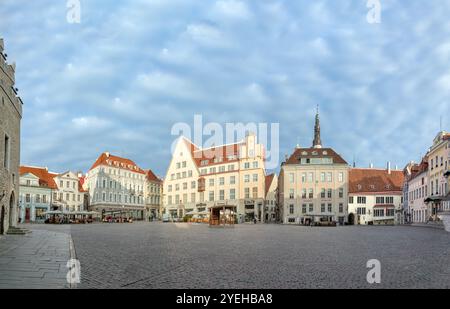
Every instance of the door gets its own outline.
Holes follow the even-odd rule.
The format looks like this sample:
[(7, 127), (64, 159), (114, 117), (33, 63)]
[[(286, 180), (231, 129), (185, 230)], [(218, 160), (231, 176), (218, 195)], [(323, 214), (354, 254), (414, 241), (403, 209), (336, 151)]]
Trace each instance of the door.
[(5, 208), (2, 204), (1, 208), (0, 221), (1, 219), (0, 224), (0, 235), (3, 234), (4, 234), (4, 226), (5, 212)]
[(31, 210), (30, 208), (26, 208), (25, 211), (25, 222), (28, 223), (30, 222)]

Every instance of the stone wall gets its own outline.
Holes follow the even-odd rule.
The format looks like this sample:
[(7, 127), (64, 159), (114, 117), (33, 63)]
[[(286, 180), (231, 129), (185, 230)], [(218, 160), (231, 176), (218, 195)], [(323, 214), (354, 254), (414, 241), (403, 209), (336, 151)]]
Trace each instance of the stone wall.
[[(22, 116), (22, 102), (17, 95), (15, 88), (15, 66), (7, 63), (4, 51), (3, 40), (0, 38), (0, 221), (2, 212), (4, 213), (3, 221), (0, 224), (3, 224), (3, 233), (6, 233), (10, 225), (16, 226), (18, 216), (19, 177), (20, 151), (20, 124)], [(8, 164), (5, 165), (5, 140), (7, 136), (9, 140)]]

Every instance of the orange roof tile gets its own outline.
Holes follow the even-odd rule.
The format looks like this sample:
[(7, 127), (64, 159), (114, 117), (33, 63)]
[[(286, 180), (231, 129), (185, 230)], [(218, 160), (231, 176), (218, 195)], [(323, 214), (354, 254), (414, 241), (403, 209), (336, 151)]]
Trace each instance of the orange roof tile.
[(275, 175), (275, 174), (272, 173), (272, 174), (265, 176), (265, 194), (267, 197), (267, 194), (269, 190)]
[(162, 182), (162, 180), (155, 175), (152, 170), (149, 169), (146, 173), (147, 179), (150, 181), (158, 182)]
[(39, 178), (39, 185), (43, 187), (47, 187), (51, 189), (57, 189), (57, 186), (53, 178), (54, 177), (54, 173), (50, 173), (47, 168), (32, 167), (26, 166), (20, 166), (19, 171), (20, 176), (30, 173), (34, 175)]
[(215, 147), (208, 148), (204, 149), (197, 149), (192, 152), (193, 158), (196, 164), (200, 168), (205, 167), (211, 165), (227, 163), (232, 162), (239, 160), (239, 147), (242, 143), (235, 143), (237, 144), (232, 144)]
[(402, 191), (403, 184), (404, 180), (404, 176), (403, 171), (391, 171), (390, 175), (386, 169), (368, 169), (354, 168), (349, 170), (349, 193), (393, 192)]
[(114, 167), (128, 170), (134, 172), (142, 174), (145, 174), (145, 171), (137, 166), (136, 163), (129, 159), (118, 157), (105, 152), (101, 154), (95, 162), (90, 169), (91, 170), (101, 165)]

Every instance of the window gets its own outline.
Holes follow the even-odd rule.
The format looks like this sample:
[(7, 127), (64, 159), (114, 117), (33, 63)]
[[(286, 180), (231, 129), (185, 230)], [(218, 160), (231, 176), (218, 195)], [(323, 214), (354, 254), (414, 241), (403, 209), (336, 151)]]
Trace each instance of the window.
[(360, 204), (366, 204), (366, 197), (362, 196), (358, 196), (357, 199), (357, 203)]
[(302, 214), (306, 214), (307, 210), (307, 206), (308, 205), (304, 204), (302, 206)]
[(257, 182), (258, 180), (258, 174), (253, 174), (253, 182)]
[(32, 202), (31, 201), (31, 195), (30, 194), (26, 194), (25, 198), (25, 202), (28, 203)]
[(250, 181), (250, 175), (244, 175), (244, 181), (245, 183), (249, 183)]
[(314, 196), (314, 190), (313, 189), (309, 189), (309, 197), (311, 200)]
[(215, 179), (211, 178), (209, 180), (209, 186), (214, 186), (214, 180)]
[(364, 207), (358, 207), (357, 210), (357, 214), (360, 215), (365, 215), (366, 213), (366, 208)]
[(247, 169), (251, 168), (250, 167), (250, 163), (248, 162), (247, 162), (244, 164), (244, 168)]
[(332, 189), (328, 189), (327, 192), (327, 196), (328, 198), (332, 198)]
[(254, 162), (253, 163), (253, 168), (258, 168), (258, 162), (256, 161)]
[(234, 176), (230, 176), (230, 183), (231, 185), (235, 184), (236, 180), (236, 177)]
[(63, 181), (60, 181), (60, 188), (63, 188)]
[(224, 190), (220, 190), (219, 193), (219, 200), (221, 201), (225, 200), (225, 192)]
[(182, 167), (185, 168), (186, 166), (186, 161), (183, 161), (182, 163)]
[(302, 198), (305, 199), (307, 198), (307, 190), (306, 189), (302, 189)]
[(310, 213), (314, 211), (314, 206), (311, 202), (309, 205), (309, 211)]
[(307, 179), (306, 173), (302, 173), (302, 183), (305, 183)]
[(394, 215), (394, 209), (390, 208), (391, 209), (386, 209), (386, 216), (393, 217)]
[(183, 189), (186, 190), (187, 190), (188, 186), (188, 183), (186, 182), (184, 183), (183, 184)]
[(245, 196), (246, 199), (250, 198), (250, 189), (249, 188), (245, 188), (244, 190)]
[(230, 189), (230, 198), (231, 200), (235, 200), (236, 199), (235, 190), (236, 189)]
[(181, 185), (177, 184), (175, 186), (175, 191), (179, 191), (180, 190), (180, 186)]
[(344, 180), (344, 176), (343, 172), (339, 172), (338, 177), (338, 181), (342, 183)]
[(384, 197), (376, 197), (376, 204), (384, 204)]
[(253, 198), (257, 198), (258, 196), (258, 188), (257, 187), (253, 187)]
[(295, 177), (294, 173), (290, 173), (289, 176), (289, 181), (290, 183), (294, 183), (294, 179)]
[(295, 189), (290, 189), (289, 197), (290, 199), (294, 199), (294, 193), (295, 195), (294, 190)]
[(172, 185), (169, 185), (168, 188), (168, 192), (172, 192)]
[(234, 165), (228, 165), (228, 171), (233, 171), (234, 169)]
[(314, 180), (314, 173), (310, 172), (309, 174), (308, 172), (308, 182), (312, 183)]
[(343, 198), (344, 196), (344, 190), (345, 189), (341, 188), (339, 190), (339, 198)]
[(291, 204), (289, 207), (289, 212), (290, 214), (294, 214), (294, 205)]
[(332, 210), (332, 204), (328, 204), (328, 212), (330, 212), (331, 214)]
[(3, 164), (5, 169), (9, 170), (10, 166), (10, 140), (9, 136), (5, 135), (4, 142), (4, 149)]
[(191, 181), (191, 189), (195, 189), (196, 187), (196, 181)]
[(321, 182), (325, 182), (325, 174), (323, 171), (321, 174)]
[(321, 190), (321, 198), (325, 198), (326, 194), (326, 190), (327, 189), (323, 188)]
[(339, 213), (343, 213), (344, 212), (343, 205), (341, 202), (339, 205)]
[(325, 211), (325, 206), (326, 208), (325, 203), (322, 203), (321, 206), (321, 212), (324, 213)]
[(374, 212), (374, 217), (384, 217), (384, 209), (375, 209)]
[(186, 196), (189, 196), (185, 193), (184, 195), (183, 193), (183, 203), (186, 204), (187, 202), (188, 197)]
[(328, 172), (327, 175), (327, 182), (332, 182), (332, 172)]
[(391, 196), (392, 197), (386, 197), (386, 204), (393, 204), (394, 200), (395, 199)]

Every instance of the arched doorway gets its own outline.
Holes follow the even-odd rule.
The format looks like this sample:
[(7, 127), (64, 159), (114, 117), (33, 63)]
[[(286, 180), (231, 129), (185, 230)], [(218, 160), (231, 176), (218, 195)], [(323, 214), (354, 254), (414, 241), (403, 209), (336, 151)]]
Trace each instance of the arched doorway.
[(3, 205), (1, 206), (0, 215), (0, 235), (4, 234), (4, 227), (5, 211), (5, 206)]
[(14, 207), (15, 201), (14, 192), (12, 192), (10, 198), (10, 203), (9, 208), (10, 206), (9, 213), (9, 226), (11, 227), (16, 226), (16, 222), (14, 220), (15, 214)]
[(350, 213), (348, 217), (348, 221), (349, 225), (354, 225), (355, 223), (355, 215), (352, 213)]

